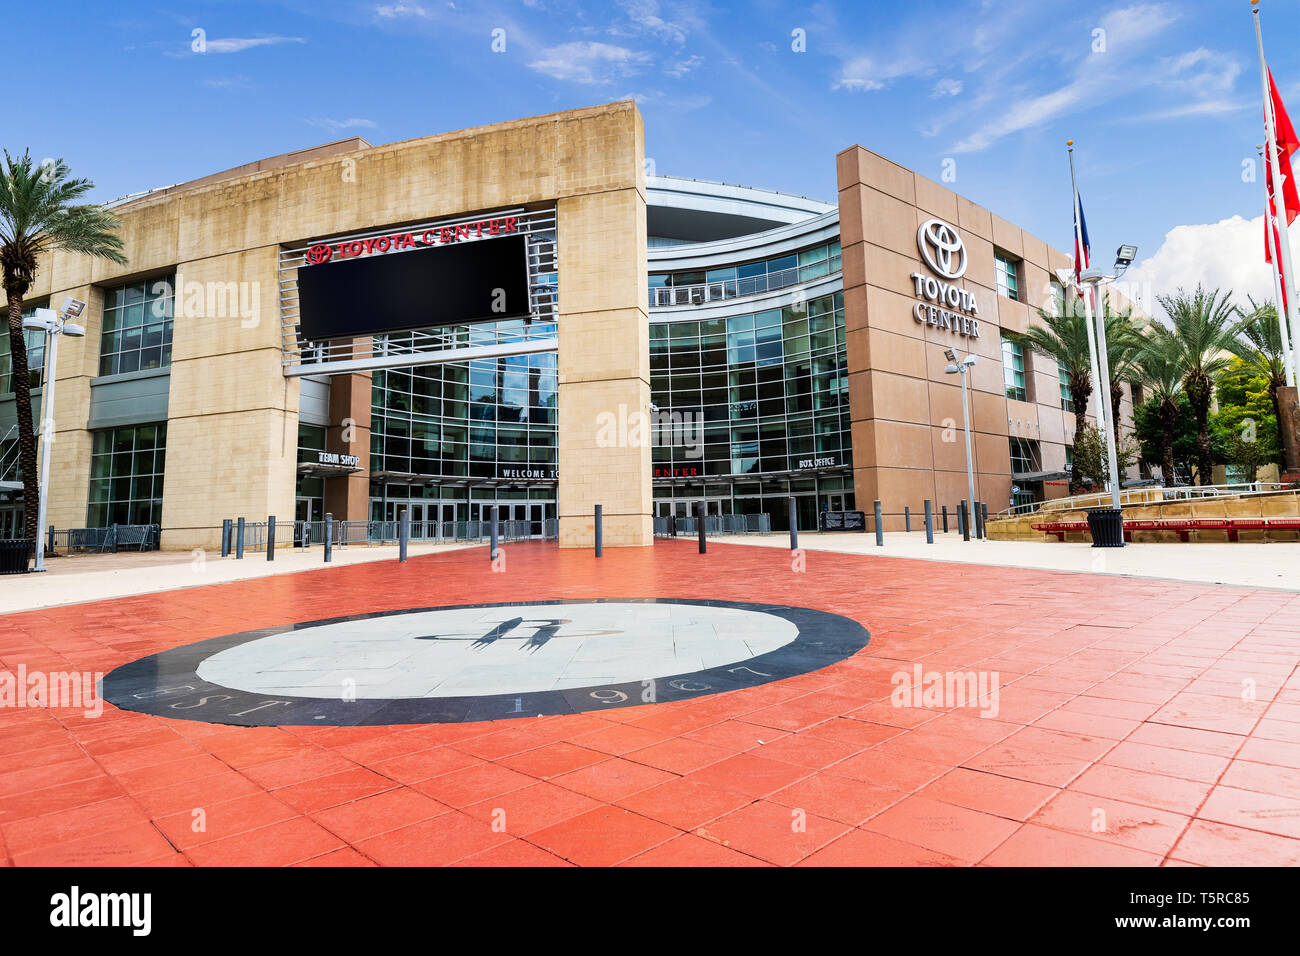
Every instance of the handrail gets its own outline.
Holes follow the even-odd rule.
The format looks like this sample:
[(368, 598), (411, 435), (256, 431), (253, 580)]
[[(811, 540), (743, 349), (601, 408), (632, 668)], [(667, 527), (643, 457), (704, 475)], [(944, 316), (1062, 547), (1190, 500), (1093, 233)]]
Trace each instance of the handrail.
[[(684, 305), (696, 305), (708, 302), (757, 295), (832, 276), (841, 272), (841, 256), (832, 256), (827, 259), (759, 276), (711, 281), (690, 285), (649, 287), (649, 304), (651, 308), (662, 308)], [(823, 263), (828, 265), (827, 273), (804, 280), (800, 278), (801, 271), (813, 268)]]
[[(1280, 493), (1292, 490), (1290, 485), (1285, 483), (1255, 481), (1257, 482), (1202, 486), (1196, 485), (1166, 487), (1161, 485), (1122, 489), (1120, 493), (1120, 507), (1184, 500)], [(1027, 514), (1061, 511), (1081, 510), (1091, 507), (1108, 507), (1113, 500), (1109, 490), (1017, 505), (999, 512), (996, 517), (1012, 517)]]

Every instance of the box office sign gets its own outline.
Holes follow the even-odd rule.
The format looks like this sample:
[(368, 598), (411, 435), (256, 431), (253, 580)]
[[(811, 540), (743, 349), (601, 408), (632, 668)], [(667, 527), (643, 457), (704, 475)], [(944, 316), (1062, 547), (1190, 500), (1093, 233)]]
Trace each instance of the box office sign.
[(967, 271), (967, 252), (963, 240), (955, 227), (939, 219), (929, 219), (919, 227), (917, 235), (918, 250), (933, 276), (917, 272), (911, 274), (917, 301), (912, 310), (915, 321), (974, 338), (979, 338), (978, 304), (973, 293), (955, 284)]

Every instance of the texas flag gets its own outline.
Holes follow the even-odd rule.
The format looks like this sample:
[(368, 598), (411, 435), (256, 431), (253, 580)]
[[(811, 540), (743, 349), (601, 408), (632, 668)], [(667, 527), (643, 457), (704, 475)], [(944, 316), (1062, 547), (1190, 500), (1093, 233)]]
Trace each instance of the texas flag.
[[(1076, 193), (1077, 200), (1075, 230), (1075, 260), (1074, 267), (1076, 282), (1080, 281), (1081, 273), (1089, 267), (1090, 244), (1086, 222), (1086, 218), (1083, 213), (1082, 198)], [(1082, 239), (1082, 248), (1079, 240), (1080, 235)]]

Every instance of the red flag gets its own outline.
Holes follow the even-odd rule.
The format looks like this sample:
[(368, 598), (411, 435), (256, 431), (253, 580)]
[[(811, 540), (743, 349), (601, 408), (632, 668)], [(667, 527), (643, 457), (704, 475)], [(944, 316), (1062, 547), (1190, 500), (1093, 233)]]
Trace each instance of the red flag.
[(1270, 68), (1268, 72), (1268, 80), (1275, 121), (1275, 135), (1279, 151), (1283, 155), (1289, 159), (1300, 147), (1300, 141), (1294, 129), (1273, 79)]

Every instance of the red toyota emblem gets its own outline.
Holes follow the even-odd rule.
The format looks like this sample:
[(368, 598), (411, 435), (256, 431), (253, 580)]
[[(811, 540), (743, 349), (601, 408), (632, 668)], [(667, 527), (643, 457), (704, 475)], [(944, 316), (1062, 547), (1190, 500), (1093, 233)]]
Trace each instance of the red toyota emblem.
[(330, 246), (326, 244), (316, 244), (307, 250), (305, 256), (308, 263), (314, 264), (318, 264), (326, 262), (330, 260), (332, 254), (332, 250)]

